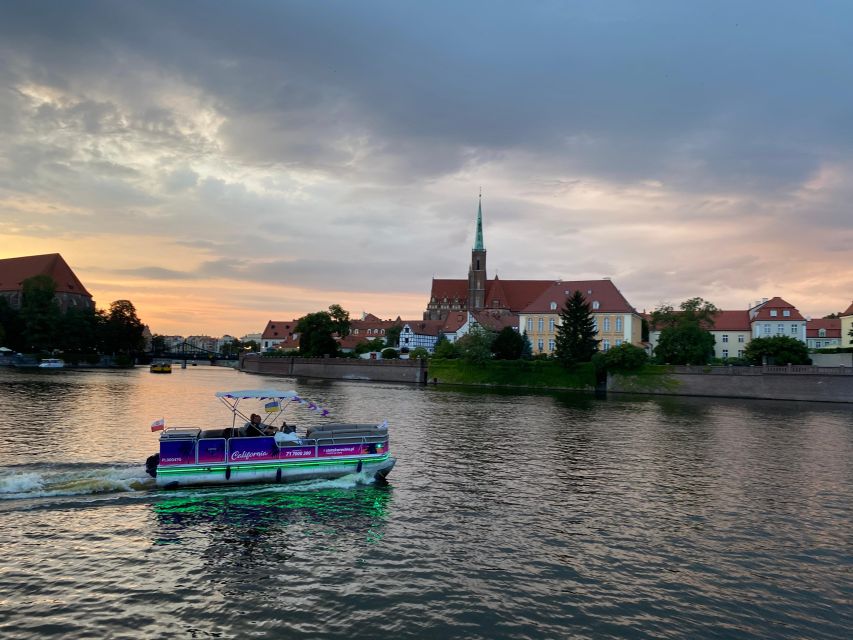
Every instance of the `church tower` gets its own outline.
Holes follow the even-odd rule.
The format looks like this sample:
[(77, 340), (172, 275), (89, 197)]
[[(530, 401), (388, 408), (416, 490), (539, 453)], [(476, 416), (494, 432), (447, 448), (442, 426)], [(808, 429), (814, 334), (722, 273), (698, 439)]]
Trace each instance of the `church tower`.
[(468, 311), (474, 311), (483, 309), (485, 305), (486, 269), (486, 252), (483, 241), (482, 220), (482, 194), (479, 200), (475, 239), (473, 247), (468, 279)]

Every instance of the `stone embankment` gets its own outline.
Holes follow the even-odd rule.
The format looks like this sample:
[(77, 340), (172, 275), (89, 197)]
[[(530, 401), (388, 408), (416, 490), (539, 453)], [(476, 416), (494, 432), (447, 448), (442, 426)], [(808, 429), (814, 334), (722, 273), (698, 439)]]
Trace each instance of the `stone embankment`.
[(608, 376), (607, 387), (608, 392), (762, 399), (832, 402), (853, 403), (853, 368), (842, 367), (792, 366), (737, 367), (729, 366), (671, 366), (659, 374), (638, 376), (614, 374)]
[(246, 372), (261, 374), (348, 380), (417, 383), (426, 383), (427, 368), (425, 360), (379, 360), (283, 357), (265, 357), (254, 355), (247, 355), (240, 358), (239, 369)]

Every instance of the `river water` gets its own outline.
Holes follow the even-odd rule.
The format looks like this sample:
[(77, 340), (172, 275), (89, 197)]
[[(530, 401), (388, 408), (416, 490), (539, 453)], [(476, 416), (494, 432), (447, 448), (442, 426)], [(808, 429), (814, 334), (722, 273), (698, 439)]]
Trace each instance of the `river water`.
[[(0, 370), (0, 638), (407, 638), (849, 638), (851, 626), (853, 423), (851, 406), (779, 402), (516, 393), (263, 377), (201, 365), (159, 376), (142, 369), (114, 372)], [(334, 419), (361, 422), (388, 420), (397, 464), (385, 487), (357, 477), (295, 485), (215, 488), (169, 492), (154, 490), (141, 465), (158, 447), (149, 423), (163, 416), (168, 426), (225, 426), (231, 419), (213, 392), (249, 388), (290, 388), (332, 410)], [(323, 418), (297, 408), (292, 416), (302, 428)]]

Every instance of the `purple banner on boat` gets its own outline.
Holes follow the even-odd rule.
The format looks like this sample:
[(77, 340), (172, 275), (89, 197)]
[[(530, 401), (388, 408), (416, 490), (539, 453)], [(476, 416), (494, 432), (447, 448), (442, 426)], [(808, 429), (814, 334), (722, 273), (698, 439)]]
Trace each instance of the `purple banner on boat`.
[(274, 438), (270, 437), (252, 437), (248, 438), (232, 438), (230, 441), (230, 447), (229, 462), (235, 463), (244, 462), (252, 462), (272, 460), (278, 459), (278, 448), (275, 443)]
[(318, 456), (323, 457), (347, 456), (369, 454), (369, 447), (364, 444), (342, 444), (340, 445), (324, 445), (319, 447)]
[(292, 447), (284, 447), (280, 450), (279, 457), (281, 459), (299, 459), (310, 458), (314, 456), (314, 446), (294, 446)]
[(195, 440), (176, 440), (174, 441), (160, 441), (160, 456), (159, 465), (163, 466), (195, 464)]
[(221, 463), (225, 462), (225, 439), (200, 439), (198, 446), (198, 464), (204, 464)]

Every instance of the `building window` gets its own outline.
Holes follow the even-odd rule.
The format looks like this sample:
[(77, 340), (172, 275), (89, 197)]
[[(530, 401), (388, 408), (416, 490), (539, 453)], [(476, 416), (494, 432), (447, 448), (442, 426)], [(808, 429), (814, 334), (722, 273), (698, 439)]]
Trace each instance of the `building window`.
[(615, 346), (617, 346), (617, 347), (622, 345), (623, 341), (622, 339), (617, 339), (615, 342)]
[(544, 349), (544, 343), (543, 339), (539, 339), (537, 344), (538, 348), (538, 349), (541, 353)]
[(603, 322), (603, 331), (605, 332), (609, 332), (610, 330), (610, 318), (608, 317), (604, 317)]
[(825, 337), (826, 335), (826, 330), (823, 328), (822, 328), (818, 330), (819, 337)]
[(593, 301), (592, 304), (592, 309), (594, 310), (598, 310), (600, 306), (599, 302), (597, 301)]
[(744, 343), (745, 341), (744, 335), (743, 334), (739, 334), (738, 337), (738, 342), (740, 343)]
[(609, 340), (606, 339), (602, 341), (602, 351), (606, 352), (607, 351), (609, 350), (610, 346)]
[(548, 342), (548, 348), (550, 352), (553, 352), (555, 348), (555, 341), (552, 339), (551, 338)]
[(729, 342), (729, 338), (728, 334), (723, 334), (722, 337), (722, 341), (723, 343), (727, 343)]
[(621, 316), (617, 316), (615, 322), (615, 329), (617, 332), (621, 332), (622, 330), (623, 321)]
[(722, 352), (722, 356), (723, 358), (727, 358), (729, 357), (729, 353), (728, 349), (723, 349)]
[(783, 311), (783, 316), (786, 317), (790, 317), (790, 310), (786, 309), (784, 310)]
[(550, 309), (552, 310), (556, 310), (557, 308), (557, 303), (552, 301), (550, 304)]
[(550, 333), (554, 333), (555, 327), (555, 319), (551, 318), (550, 320), (549, 318), (549, 331)]
[(532, 333), (533, 329), (533, 319), (528, 317), (527, 322), (527, 331), (528, 333)]
[(779, 334), (780, 335), (784, 333), (784, 325), (780, 323), (780, 324), (777, 325), (777, 334)]
[(544, 331), (544, 319), (540, 317), (538, 320), (538, 328), (539, 332), (540, 332)]
[(771, 309), (770, 312), (770, 316), (772, 317), (776, 317), (778, 313), (776, 309)]
[(595, 317), (593, 319), (593, 328), (596, 334), (597, 332), (598, 334), (598, 319), (599, 318)]
[(791, 332), (793, 335), (797, 335), (798, 333), (798, 325), (796, 324), (792, 324), (791, 327)]
[(771, 326), (769, 323), (765, 323), (764, 326), (764, 334), (769, 336), (771, 332)]
[(739, 358), (743, 358), (745, 353), (745, 351), (743, 350), (738, 350), (738, 356)]

